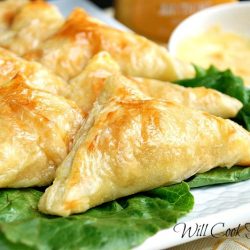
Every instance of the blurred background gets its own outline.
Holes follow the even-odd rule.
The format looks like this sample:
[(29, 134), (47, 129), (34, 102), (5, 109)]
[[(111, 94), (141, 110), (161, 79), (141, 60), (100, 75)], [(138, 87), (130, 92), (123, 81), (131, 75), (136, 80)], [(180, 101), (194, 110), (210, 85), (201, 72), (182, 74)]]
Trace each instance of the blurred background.
[[(232, 2), (237, 2), (237, 0), (150, 0), (152, 1), (146, 0), (90, 0), (104, 10), (110, 15), (114, 16), (120, 22), (124, 24), (128, 27), (136, 32), (156, 41), (156, 42), (165, 43), (167, 42), (170, 35), (174, 28), (184, 19), (190, 15), (202, 9), (213, 5)], [(246, 1), (248, 0), (241, 0)]]

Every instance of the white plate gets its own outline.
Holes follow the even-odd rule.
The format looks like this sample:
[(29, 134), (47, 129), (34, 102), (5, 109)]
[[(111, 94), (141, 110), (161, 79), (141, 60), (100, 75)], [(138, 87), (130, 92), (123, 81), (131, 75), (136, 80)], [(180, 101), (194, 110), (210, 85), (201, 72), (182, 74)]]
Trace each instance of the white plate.
[(89, 13), (93, 16), (96, 17), (109, 25), (116, 28), (124, 30), (129, 30), (128, 28), (119, 22), (112, 18), (108, 16), (100, 9), (98, 7), (87, 0), (50, 0), (51, 3), (56, 5), (60, 10), (62, 14), (66, 17), (75, 7), (79, 7), (83, 8)]
[[(208, 223), (206, 234), (202, 236), (195, 235), (189, 238), (187, 234), (182, 239), (183, 224), (176, 226), (175, 230), (180, 232), (175, 232), (173, 227), (159, 232), (155, 235), (144, 242), (141, 246), (136, 248), (136, 250), (147, 250), (162, 249), (171, 247), (192, 241), (204, 237), (211, 236), (211, 230), (213, 235), (219, 233), (226, 231), (228, 228), (232, 229), (238, 227), (240, 223), (243, 227), (246, 223), (250, 223), (250, 180), (240, 183), (223, 185), (193, 189), (192, 193), (195, 199), (195, 205), (193, 211), (186, 216), (180, 219), (177, 223), (186, 223), (186, 227), (192, 227), (192, 234), (196, 227), (196, 223), (200, 226), (204, 225), (203, 229)], [(224, 223), (224, 226), (220, 223)]]
[[(203, 237), (211, 235), (211, 229), (214, 234), (222, 232), (228, 228), (232, 228), (236, 227), (240, 224), (250, 223), (250, 181), (242, 182), (241, 183), (194, 189), (191, 191), (195, 198), (195, 205), (193, 211), (181, 219), (178, 223), (185, 222), (188, 227), (191, 226), (195, 229), (195, 222), (202, 226), (208, 224), (206, 233)], [(182, 232), (176, 233), (173, 226), (172, 228), (160, 231), (155, 235), (146, 240), (142, 245), (136, 248), (136, 250), (150, 250), (167, 248), (191, 241), (202, 237), (196, 236), (190, 237), (186, 236), (182, 238)], [(89, 13), (114, 27), (121, 29), (125, 29), (123, 25), (119, 23), (115, 20), (107, 16), (95, 6), (84, 0), (57, 0), (51, 2), (58, 6), (64, 15), (67, 15), (73, 8), (77, 6), (85, 8)], [(175, 229), (181, 231), (181, 225)], [(220, 224), (216, 225), (218, 223), (225, 223), (224, 227)]]

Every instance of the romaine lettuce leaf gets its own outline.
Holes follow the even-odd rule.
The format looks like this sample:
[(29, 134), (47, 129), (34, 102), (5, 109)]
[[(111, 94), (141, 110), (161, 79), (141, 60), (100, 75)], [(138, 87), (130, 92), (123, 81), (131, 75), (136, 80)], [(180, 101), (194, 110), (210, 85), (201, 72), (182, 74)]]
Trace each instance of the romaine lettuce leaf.
[(191, 180), (186, 183), (156, 189), (136, 195), (110, 202), (96, 208), (94, 208), (83, 214), (71, 216), (67, 218), (62, 218), (44, 215), (38, 212), (37, 205), (42, 192), (34, 189), (22, 189), (20, 190), (8, 189), (0, 191), (0, 249), (49, 249), (129, 249), (138, 245), (161, 229), (167, 228), (176, 223), (179, 218), (187, 213), (192, 209), (194, 202), (193, 197), (189, 191), (187, 184), (191, 187), (197, 187), (245, 180), (250, 178), (250, 168), (234, 167), (230, 169), (217, 168), (203, 174), (198, 174)]
[(0, 232), (0, 249), (3, 250), (11, 250), (9, 249), (18, 250), (32, 250), (35, 248), (31, 248), (25, 245), (18, 243), (13, 243), (9, 241), (5, 238), (4, 234)]
[(129, 249), (138, 245), (161, 229), (167, 228), (176, 223), (177, 219), (189, 212), (192, 208), (194, 203), (193, 197), (186, 182), (175, 185), (156, 189), (151, 191), (117, 200), (92, 209), (85, 213), (64, 218), (43, 215), (37, 211), (37, 203), (43, 192), (34, 189), (12, 190), (8, 189), (0, 191), (0, 245), (1, 249), (29, 249), (96, 249)]
[(207, 186), (219, 184), (232, 183), (243, 181), (250, 179), (250, 168), (248, 167), (241, 167), (235, 166), (229, 169), (225, 168), (217, 168), (213, 169), (208, 172), (200, 174), (198, 174), (188, 180), (187, 181), (188, 185), (192, 188)]

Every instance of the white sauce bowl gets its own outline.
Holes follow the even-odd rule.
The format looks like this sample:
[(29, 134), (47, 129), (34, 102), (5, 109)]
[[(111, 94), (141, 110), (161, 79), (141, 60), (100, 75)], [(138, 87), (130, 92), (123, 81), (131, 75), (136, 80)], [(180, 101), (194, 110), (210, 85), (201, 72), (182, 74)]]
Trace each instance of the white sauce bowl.
[(236, 3), (223, 4), (211, 7), (198, 12), (189, 17), (179, 24), (172, 34), (170, 38), (168, 47), (170, 54), (177, 56), (177, 49), (180, 42), (189, 37), (195, 36), (205, 31), (212, 26), (219, 25), (223, 30), (250, 37), (250, 2), (240, 2)]

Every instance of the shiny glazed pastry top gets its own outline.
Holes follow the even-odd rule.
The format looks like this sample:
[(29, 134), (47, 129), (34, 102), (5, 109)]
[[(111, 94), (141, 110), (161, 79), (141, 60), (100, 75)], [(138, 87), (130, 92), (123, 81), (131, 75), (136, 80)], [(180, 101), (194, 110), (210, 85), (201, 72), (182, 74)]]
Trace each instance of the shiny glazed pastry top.
[[(236, 99), (221, 93), (215, 90), (203, 87), (187, 88), (168, 82), (144, 78), (136, 78), (130, 77), (130, 84), (137, 88), (146, 95), (152, 98), (167, 100), (198, 110), (202, 110), (221, 117), (227, 118), (236, 116), (239, 111), (242, 107), (242, 103)], [(105, 80), (112, 75), (121, 74), (121, 70), (117, 62), (106, 52), (100, 52), (90, 60), (83, 71), (69, 82), (69, 88), (67, 98), (75, 101), (82, 109), (85, 114), (88, 114), (103, 88)], [(119, 81), (113, 84), (120, 84)]]
[(68, 83), (60, 77), (56, 75), (48, 69), (37, 62), (28, 61), (16, 55), (10, 51), (0, 47), (0, 86), (14, 78), (18, 74), (23, 76), (26, 80), (26, 84), (35, 89), (43, 90), (51, 93), (60, 95), (67, 96), (69, 91)]
[(216, 117), (207, 113), (190, 109), (171, 102), (149, 98), (127, 84), (125, 78), (121, 82), (122, 86), (114, 85), (113, 80), (109, 79), (99, 100), (94, 106), (86, 122), (79, 131), (72, 150), (57, 170), (55, 179), (52, 185), (46, 190), (39, 203), (39, 210), (45, 213), (65, 216), (86, 211), (90, 208), (112, 200), (139, 192), (182, 181), (196, 173), (205, 172), (215, 167), (230, 167), (236, 164), (244, 166), (250, 166), (250, 134), (235, 122)]
[(166, 49), (145, 38), (130, 32), (126, 32), (114, 29), (91, 17), (81, 9), (75, 9), (70, 15), (61, 28), (53, 35), (39, 46), (36, 50), (28, 52), (25, 56), (26, 58), (36, 60), (40, 62), (44, 65), (52, 69), (53, 71), (67, 80), (71, 79), (80, 73), (90, 59), (96, 54), (101, 51), (108, 51), (120, 66), (123, 73), (134, 76), (139, 76), (165, 80), (175, 80), (194, 74), (193, 67), (188, 64), (184, 64), (171, 57)]
[(20, 9), (25, 5), (31, 1), (29, 0), (7, 0), (3, 1), (0, 1), (0, 31), (2, 32), (6, 31), (9, 27), (13, 19), (13, 18)]
[(69, 151), (73, 139), (78, 129), (82, 122), (82, 117), (80, 109), (74, 103), (63, 98), (40, 90), (33, 89), (26, 84), (24, 78), (18, 75), (16, 77), (0, 87), (0, 161), (0, 187), (23, 187), (48, 185), (53, 181), (56, 167), (63, 161)]
[[(57, 31), (64, 21), (64, 18), (56, 7), (44, 1), (38, 0), (36, 1), (31, 1), (27, 4), (23, 4), (15, 14), (10, 19), (5, 31), (0, 33), (0, 46), (4, 47), (11, 50), (20, 55), (24, 54), (28, 51), (36, 48), (45, 40)], [(20, 1), (14, 1), (18, 3)]]

